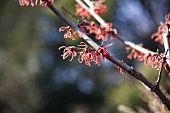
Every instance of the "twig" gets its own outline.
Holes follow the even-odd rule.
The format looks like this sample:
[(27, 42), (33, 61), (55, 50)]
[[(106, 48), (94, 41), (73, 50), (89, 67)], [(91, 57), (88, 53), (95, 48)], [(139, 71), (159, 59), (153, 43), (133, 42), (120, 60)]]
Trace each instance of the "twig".
[[(110, 53), (107, 52), (106, 54), (106, 58), (112, 62), (113, 63), (125, 70), (127, 72), (132, 76), (143, 83), (144, 84), (152, 90), (150, 91), (153, 91), (161, 100), (170, 111), (170, 101), (166, 97), (160, 90), (155, 88), (156, 86), (151, 82), (141, 73), (135, 70), (131, 67), (129, 66), (125, 63), (119, 60), (114, 57), (111, 56)], [(99, 48), (99, 44), (98, 46), (94, 41), (81, 31), (81, 30), (78, 26), (74, 24), (68, 19), (58, 10), (52, 5), (52, 4), (48, 6), (57, 16), (67, 24), (73, 28), (78, 32), (76, 33), (79, 33), (85, 41), (91, 45), (94, 49), (98, 49)]]
[(162, 75), (163, 63), (162, 61), (161, 68), (159, 71), (158, 77), (156, 83), (156, 87), (154, 88), (159, 89), (159, 87), (160, 81), (162, 76), (160, 75)]
[(125, 41), (124, 43), (128, 46), (129, 46), (135, 49), (136, 50), (141, 52), (142, 53), (147, 54), (152, 53), (150, 54), (155, 54), (155, 53), (151, 51), (146, 49), (139, 45), (137, 45), (129, 41)]
[(65, 8), (66, 7), (61, 6), (62, 9), (67, 13), (73, 17), (79, 20), (83, 21), (84, 19), (72, 13)]
[(99, 23), (105, 27), (107, 27), (107, 25), (105, 21), (97, 14), (92, 10), (85, 5), (81, 0), (76, 0), (76, 2), (80, 5), (94, 17)]

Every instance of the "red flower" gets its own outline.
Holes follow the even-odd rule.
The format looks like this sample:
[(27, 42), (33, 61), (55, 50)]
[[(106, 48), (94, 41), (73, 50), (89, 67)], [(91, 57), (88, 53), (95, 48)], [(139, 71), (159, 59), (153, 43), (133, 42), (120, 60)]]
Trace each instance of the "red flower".
[(65, 39), (70, 38), (72, 38), (70, 39), (75, 40), (75, 36), (77, 36), (82, 37), (80, 36), (79, 36), (75, 30), (72, 30), (70, 26), (66, 26), (68, 27), (61, 27), (59, 30), (59, 32), (67, 30), (68, 31), (64, 34), (64, 38), (67, 38)]
[(91, 62), (95, 62), (93, 63), (100, 65), (100, 55), (102, 55), (102, 60), (105, 60), (105, 58), (108, 52), (107, 52), (106, 48), (112, 45), (113, 44), (109, 44), (105, 46), (104, 46), (102, 42), (102, 45), (96, 50), (89, 47), (88, 46), (86, 43), (82, 42), (77, 46), (79, 47), (69, 46), (63, 46), (58, 49), (64, 48), (63, 55), (61, 55), (63, 58), (64, 59), (68, 57), (68, 56), (72, 56), (72, 58), (70, 60), (71, 62), (74, 56), (75, 57), (77, 54), (75, 50), (81, 50), (81, 51), (77, 53), (79, 53), (78, 62), (80, 63), (84, 62), (86, 65), (91, 66)]
[(94, 59), (93, 60), (95, 63), (96, 64), (100, 65), (100, 52), (99, 54), (96, 50), (94, 53)]
[(156, 70), (161, 70), (162, 69), (162, 65), (166, 71), (167, 72), (169, 77), (170, 77), (170, 74), (168, 68), (169, 68), (170, 60), (167, 56), (166, 58), (166, 54), (168, 53), (161, 54), (157, 52), (156, 54), (149, 54), (145, 57), (144, 62), (145, 65), (151, 65), (152, 67), (158, 69)]
[[(169, 34), (167, 35), (170, 36), (170, 13), (166, 15), (165, 18), (166, 21), (165, 24), (161, 22), (160, 21), (160, 26), (158, 27), (158, 31), (151, 36), (152, 40), (153, 39), (155, 38), (155, 42), (158, 42), (163, 45), (164, 41), (163, 43), (163, 38), (162, 34), (165, 33)], [(170, 39), (169, 40), (170, 42)]]
[(107, 7), (101, 3), (105, 2), (105, 0), (97, 0), (99, 1), (95, 1), (94, 4), (94, 9), (95, 13), (100, 14), (98, 15), (105, 13), (107, 11)]
[[(102, 55), (102, 59), (105, 60), (105, 58), (108, 52), (106, 49), (106, 48), (111, 46), (113, 44), (109, 44), (105, 46), (104, 46), (102, 42), (102, 45), (96, 50), (97, 52), (98, 53)], [(103, 42), (104, 42), (104, 41), (103, 40)]]
[(76, 14), (82, 17), (83, 18), (91, 19), (90, 18), (91, 14), (78, 4), (74, 5), (76, 6)]
[(59, 49), (64, 48), (63, 55), (60, 55), (64, 58), (62, 59), (66, 59), (68, 56), (72, 56), (71, 57), (70, 61), (72, 61), (73, 57), (75, 57), (77, 54), (75, 50), (73, 49), (76, 47), (72, 46), (62, 46), (58, 49), (61, 50)]
[(88, 24), (87, 26), (86, 20), (83, 20), (82, 22), (78, 24), (78, 26), (84, 33), (88, 35), (90, 30), (91, 30), (91, 28)]
[(116, 29), (112, 29), (112, 23), (107, 23), (107, 26), (101, 26), (103, 25), (99, 26), (97, 25), (93, 22), (92, 21), (89, 25), (91, 29), (90, 28), (90, 32), (89, 30), (90, 34), (93, 33), (96, 35), (97, 36), (95, 36), (97, 40), (103, 39), (101, 40), (106, 41), (108, 39), (109, 35), (109, 33), (111, 38), (109, 39), (113, 39), (117, 33), (117, 30)]
[(120, 67), (116, 65), (115, 66), (118, 70), (119, 68), (119, 72), (122, 74), (124, 74), (123, 71), (124, 70)]
[(130, 60), (131, 59), (133, 58), (138, 60), (139, 61), (143, 61), (145, 56), (145, 54), (130, 47), (127, 47), (125, 48), (128, 53), (130, 52), (131, 53), (127, 56)]
[[(94, 10), (95, 13), (100, 15), (101, 14), (102, 14), (107, 11), (107, 7), (106, 6), (102, 4), (105, 0), (96, 0), (98, 1), (94, 1), (93, 4), (93, 9), (89, 9), (92, 10)], [(84, 9), (81, 5), (77, 4), (75, 5), (76, 7), (76, 14), (82, 17), (83, 18), (85, 18), (90, 19), (91, 15), (89, 12)]]
[(162, 24), (158, 27), (158, 31), (151, 36), (152, 40), (153, 39), (155, 38), (155, 42), (158, 42), (163, 45), (164, 41), (163, 43), (162, 29), (166, 26), (161, 22), (159, 23)]
[(81, 64), (83, 61), (84, 61), (86, 65), (87, 65), (91, 66), (90, 62), (94, 59), (94, 54), (93, 54), (91, 49), (83, 42), (82, 42), (77, 46), (84, 47), (83, 51), (79, 52), (80, 54), (78, 60)]
[[(34, 0), (19, 0), (19, 4), (22, 6), (27, 6), (31, 4), (32, 8), (33, 6), (38, 4), (38, 0), (36, 0), (34, 3)], [(53, 3), (55, 1), (53, 0), (39, 0), (39, 4), (42, 6), (47, 6)]]

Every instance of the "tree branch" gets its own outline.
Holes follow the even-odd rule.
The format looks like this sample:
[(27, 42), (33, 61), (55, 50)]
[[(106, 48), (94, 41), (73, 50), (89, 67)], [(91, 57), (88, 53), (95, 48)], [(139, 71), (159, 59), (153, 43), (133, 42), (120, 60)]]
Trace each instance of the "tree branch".
[[(131, 67), (129, 66), (125, 63), (119, 60), (114, 57), (111, 56), (110, 53), (107, 52), (106, 54), (106, 58), (111, 61), (111, 62), (115, 64), (126, 71), (127, 72), (132, 76), (144, 84), (148, 87), (149, 87), (151, 91), (152, 91), (156, 94), (169, 110), (170, 110), (170, 101), (166, 97), (160, 90), (155, 88), (156, 86), (151, 82), (141, 73), (135, 70)], [(99, 47), (99, 45), (94, 42), (94, 41), (81, 31), (81, 30), (78, 26), (74, 24), (67, 18), (58, 10), (52, 5), (52, 4), (48, 6), (57, 16), (67, 24), (73, 28), (78, 32), (76, 33), (79, 33), (86, 42), (90, 44), (93, 48), (97, 50)]]
[[(85, 5), (81, 0), (76, 0), (76, 2), (80, 5), (94, 17), (99, 23), (105, 27), (107, 27), (107, 25), (105, 21), (97, 14), (92, 10)], [(87, 0), (85, 0), (85, 1), (86, 1)]]

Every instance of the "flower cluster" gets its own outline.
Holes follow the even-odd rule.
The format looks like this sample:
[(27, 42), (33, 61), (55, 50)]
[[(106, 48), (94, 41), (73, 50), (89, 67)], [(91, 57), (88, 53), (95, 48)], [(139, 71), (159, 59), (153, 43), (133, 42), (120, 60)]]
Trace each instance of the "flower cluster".
[(158, 51), (154, 54), (148, 53), (150, 54), (145, 54), (130, 47), (126, 47), (127, 52), (131, 51), (131, 52), (128, 56), (129, 59), (135, 58), (136, 59), (139, 61), (143, 61), (145, 66), (149, 66), (148, 65), (152, 66), (152, 68), (156, 68), (157, 70), (161, 70), (162, 67), (162, 65), (168, 74), (169, 77), (170, 75), (170, 74), (168, 70), (169, 67), (170, 69), (170, 60), (167, 56), (166, 58), (166, 54), (167, 53), (163, 54)]
[(67, 30), (65, 31), (68, 31), (64, 34), (64, 38), (67, 38), (65, 39), (69, 38), (73, 40), (75, 40), (75, 36), (77, 36), (81, 37), (78, 33), (69, 26), (65, 26), (67, 27), (61, 27), (59, 30), (59, 32)]
[[(102, 14), (107, 11), (107, 7), (106, 6), (102, 4), (105, 0), (99, 0), (91, 2), (93, 3), (93, 7), (91, 8), (94, 8), (90, 10), (93, 10), (96, 14), (100, 14), (98, 15)], [(82, 17), (83, 18), (85, 18), (90, 19), (91, 15), (89, 12), (84, 9), (81, 5), (77, 4), (75, 5), (76, 7), (76, 14)]]
[(95, 24), (94, 22), (91, 22), (89, 25), (91, 29), (90, 30), (90, 34), (93, 33), (94, 33), (97, 40), (100, 40), (101, 39), (105, 41), (107, 40), (110, 35), (110, 39), (113, 39), (117, 33), (117, 30), (116, 29), (112, 29), (112, 25), (113, 27), (112, 23), (107, 23), (107, 26), (104, 26), (100, 25), (100, 26)]
[[(108, 38), (109, 36), (111, 40), (112, 39), (113, 39), (117, 33), (117, 30), (116, 29), (112, 29), (112, 23), (107, 23), (107, 26), (106, 27), (97, 25), (93, 22), (87, 23), (86, 20), (83, 20), (82, 22), (78, 24), (78, 26), (84, 33), (88, 35), (91, 34), (95, 34), (95, 38), (98, 40), (103, 39), (101, 40), (106, 41)], [(68, 31), (64, 34), (64, 38), (71, 38), (73, 41), (75, 38), (75, 36), (81, 37), (78, 33), (69, 26), (65, 27), (61, 27), (59, 30), (60, 32), (62, 31), (66, 31), (64, 30)]]
[(60, 49), (64, 48), (63, 55), (60, 55), (64, 58), (62, 59), (65, 59), (70, 56), (71, 56), (71, 57), (70, 61), (74, 60), (73, 59), (77, 54), (76, 50), (77, 51), (81, 51), (77, 53), (79, 53), (78, 62), (80, 63), (84, 62), (86, 65), (91, 66), (91, 62), (93, 62), (98, 65), (100, 65), (101, 58), (99, 57), (102, 56), (102, 60), (105, 60), (105, 58), (108, 52), (107, 52), (106, 48), (112, 45), (113, 44), (109, 44), (105, 46), (103, 44), (96, 50), (93, 49), (89, 47), (86, 43), (82, 42), (77, 46), (79, 47), (71, 46), (63, 46), (58, 49)]
[(83, 20), (82, 22), (78, 24), (78, 26), (85, 34), (89, 35), (91, 30), (91, 28), (87, 22), (85, 21), (87, 20)]
[[(108, 38), (109, 36), (111, 40), (112, 39), (113, 39), (117, 33), (117, 30), (116, 29), (112, 29), (113, 26), (112, 23), (104, 23), (104, 25), (100, 24), (102, 25), (99, 25), (92, 21), (93, 22), (88, 22), (90, 29), (88, 29), (90, 35), (91, 34), (95, 34), (95, 38), (98, 40), (103, 39), (101, 40), (106, 41)], [(107, 11), (107, 8), (104, 4), (103, 6), (103, 2), (105, 2), (105, 0), (97, 0), (95, 1), (89, 1), (92, 3), (86, 3), (89, 5), (89, 9), (99, 15), (102, 14)], [(83, 18), (91, 19), (90, 18), (91, 14), (79, 4), (76, 4), (76, 14), (82, 17)]]
[(162, 69), (162, 65), (166, 71), (167, 72), (169, 77), (170, 77), (170, 73), (168, 69), (170, 68), (169, 63), (170, 63), (170, 59), (165, 56), (167, 55), (163, 54), (157, 53), (155, 54), (150, 54), (146, 55), (144, 61), (144, 65), (147, 65), (145, 66), (149, 65), (153, 66), (151, 67), (158, 69), (156, 70), (161, 70)]
[[(165, 23), (161, 22), (160, 21), (160, 26), (158, 27), (158, 31), (151, 36), (152, 40), (153, 39), (155, 38), (155, 42), (158, 42), (163, 45), (164, 41), (163, 43), (163, 35), (161, 34), (166, 33), (169, 35), (167, 36), (170, 37), (170, 18), (170, 13), (166, 15), (165, 18), (166, 22)], [(170, 41), (170, 38), (169, 37), (169, 41)]]
[(99, 1), (95, 1), (93, 2), (94, 6), (94, 12), (100, 15), (101, 14), (105, 13), (106, 11), (107, 13), (107, 8), (104, 4), (103, 6), (103, 2), (105, 2), (105, 0), (97, 0)]
[(131, 59), (133, 58), (138, 60), (139, 61), (144, 61), (145, 54), (141, 52), (136, 50), (136, 49), (129, 47), (124, 48), (126, 49), (127, 53), (129, 53), (129, 55), (127, 56), (130, 60)]
[(83, 18), (85, 18), (90, 19), (91, 15), (90, 13), (83, 8), (82, 9), (81, 5), (77, 4), (75, 5), (76, 9), (76, 15), (78, 15), (82, 17)]
[(71, 56), (70, 62), (71, 61), (73, 60), (73, 56), (74, 58), (77, 54), (75, 50), (75, 47), (73, 46), (61, 46), (59, 49), (59, 50), (63, 48), (64, 48), (63, 55), (60, 55), (64, 58), (62, 59), (65, 59), (69, 56)]
[[(32, 8), (33, 6), (38, 4), (38, 0), (34, 1), (35, 0), (19, 0), (19, 4), (22, 6), (27, 6), (31, 4)], [(53, 3), (55, 1), (53, 0), (39, 0), (39, 4), (42, 6), (47, 6)]]

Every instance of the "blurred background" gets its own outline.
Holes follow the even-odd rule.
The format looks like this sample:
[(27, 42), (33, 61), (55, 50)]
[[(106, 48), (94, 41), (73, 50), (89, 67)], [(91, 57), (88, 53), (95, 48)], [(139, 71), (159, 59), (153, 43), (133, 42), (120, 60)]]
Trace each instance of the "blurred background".
[[(109, 61), (102, 62), (100, 66), (94, 65), (90, 67), (79, 63), (75, 57), (71, 63), (69, 59), (63, 60), (61, 56), (63, 51), (57, 49), (61, 46), (66, 45), (76, 45), (82, 40), (77, 38), (75, 41), (63, 38), (64, 32), (58, 32), (59, 28), (66, 25), (47, 7), (42, 7), (38, 6), (34, 7), (21, 7), (18, 2), (18, 0), (1, 0), (0, 3), (0, 113), (119, 113), (130, 110), (135, 112), (144, 111), (154, 112), (151, 108), (148, 98), (150, 94), (144, 91), (142, 84), (138, 81), (131, 77), (126, 73), (122, 75)], [(170, 12), (170, 0), (106, 0), (105, 4), (108, 8), (108, 12), (100, 16), (108, 22), (113, 22), (114, 27), (118, 30), (119, 35), (125, 40), (131, 41), (137, 44), (143, 44), (143, 46), (154, 51), (158, 48), (164, 53), (164, 49), (163, 46), (151, 39), (151, 35), (157, 31), (160, 21), (165, 22), (164, 16)], [(131, 65), (144, 74), (154, 83), (159, 72), (149, 67), (144, 67), (142, 63), (127, 59), (127, 54), (122, 43), (116, 39), (108, 41), (108, 42), (104, 44), (113, 43), (108, 49), (114, 57), (124, 61)], [(55, 0), (54, 5), (68, 17), (72, 22), (77, 23), (77, 20), (66, 13), (59, 7), (63, 6), (70, 10), (68, 11), (75, 12), (75, 0)], [(161, 84), (166, 91), (170, 93), (169, 86), (169, 79), (165, 71), (162, 79)], [(97, 41), (100, 45), (101, 41)], [(91, 20), (95, 20), (92, 17)]]

